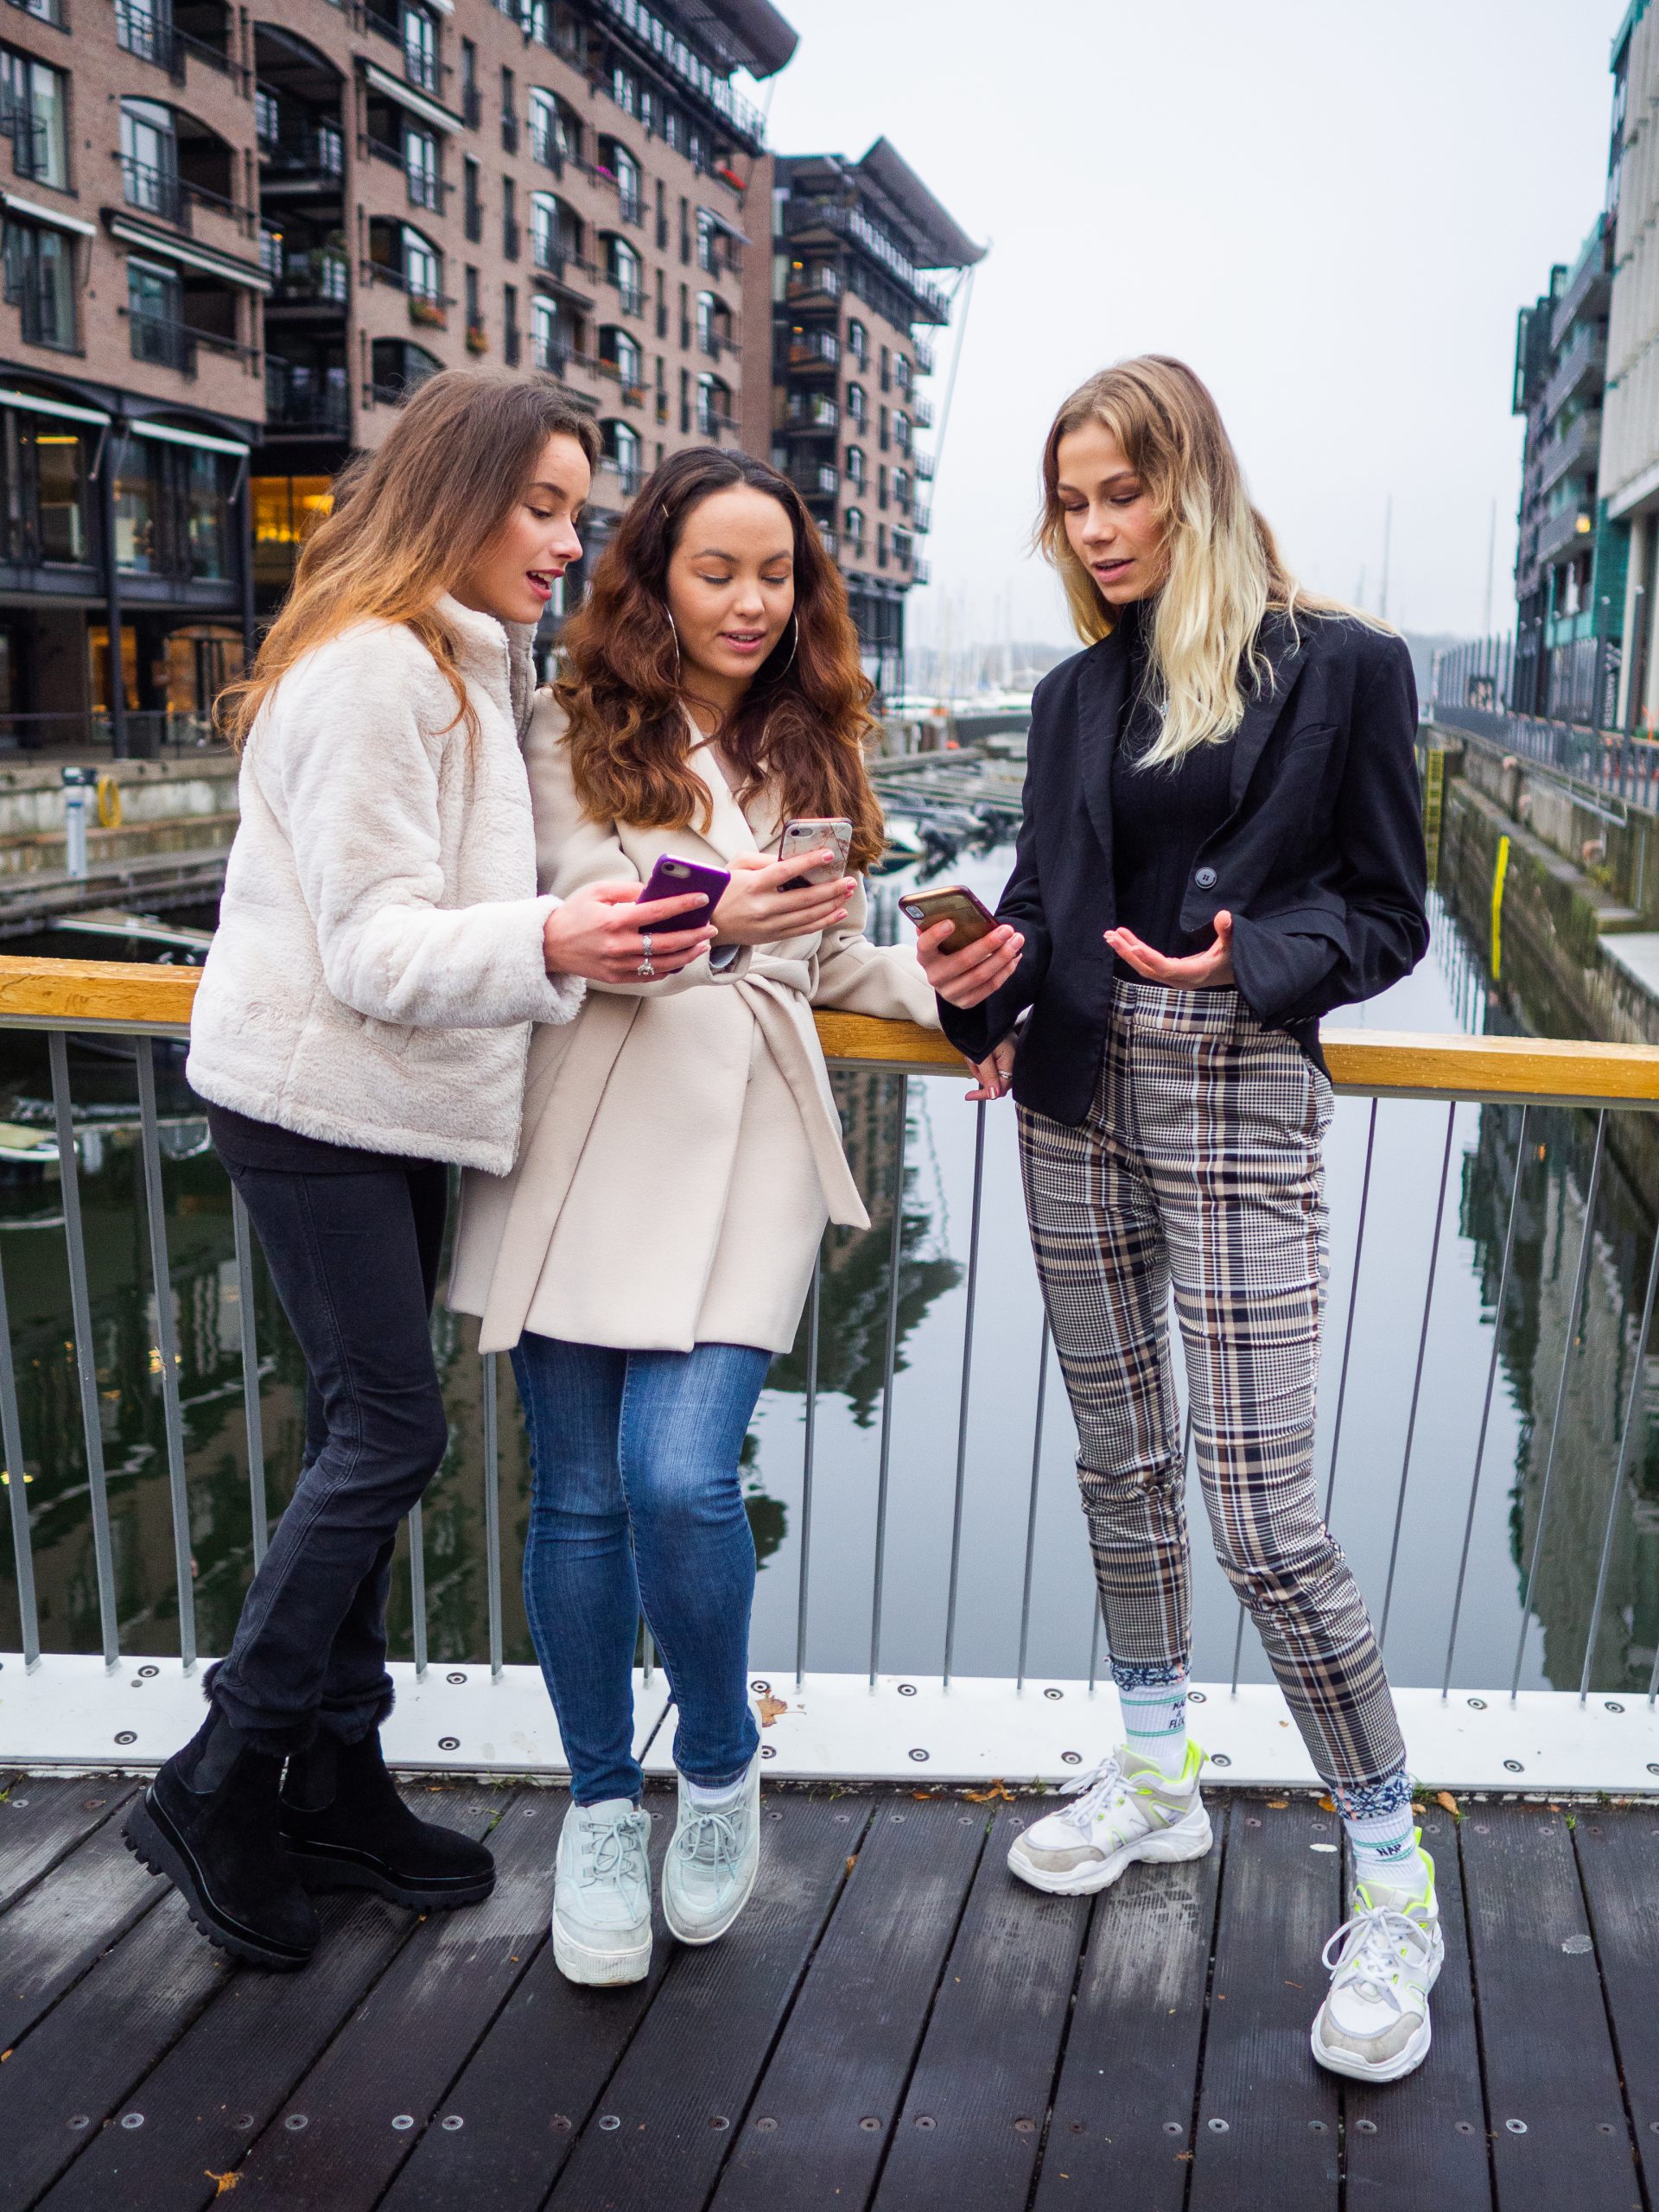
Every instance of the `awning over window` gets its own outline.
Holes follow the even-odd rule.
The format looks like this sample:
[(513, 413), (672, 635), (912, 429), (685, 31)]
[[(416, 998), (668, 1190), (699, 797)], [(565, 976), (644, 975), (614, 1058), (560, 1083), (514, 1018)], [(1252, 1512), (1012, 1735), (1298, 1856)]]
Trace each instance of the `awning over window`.
[(0, 405), (59, 418), (86, 423), (99, 428), (107, 427), (111, 420), (108, 413), (92, 407), (46, 398), (10, 389), (0, 389)]
[(51, 207), (34, 202), (11, 192), (3, 192), (0, 198), (7, 213), (78, 235), (92, 237), (96, 235), (96, 226), (82, 219), (67, 214)]
[(372, 88), (435, 130), (450, 135), (463, 129), (463, 118), (443, 106), (441, 103), (372, 62), (360, 62), (365, 79)]
[(140, 249), (145, 255), (152, 255), (212, 274), (232, 284), (265, 295), (272, 289), (270, 277), (256, 265), (242, 262), (193, 241), (188, 244), (109, 210), (105, 218), (111, 236), (123, 243)]
[(245, 459), (250, 450), (248, 444), (222, 436), (147, 421), (133, 420), (127, 424), (129, 433), (149, 439)]

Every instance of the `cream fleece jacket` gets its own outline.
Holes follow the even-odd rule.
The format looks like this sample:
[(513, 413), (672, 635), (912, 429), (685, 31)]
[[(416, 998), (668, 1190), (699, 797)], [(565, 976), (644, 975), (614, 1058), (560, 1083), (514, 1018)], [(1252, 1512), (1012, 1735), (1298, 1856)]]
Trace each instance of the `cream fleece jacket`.
[(518, 715), (530, 691), (516, 660), (528, 639), (446, 597), (438, 607), (459, 640), (459, 665), (479, 728), (474, 737), (457, 718), (452, 688), (414, 633), (400, 624), (360, 623), (308, 653), (281, 679), (251, 732), (239, 778), (240, 822), (228, 862), (219, 927), (195, 1001), (187, 1075), (204, 1099), (323, 1141), (506, 1173), (517, 1152), (531, 1023), (569, 1021), (583, 999), (581, 982), (546, 974), (541, 932), (556, 898), (537, 894), (535, 834)]

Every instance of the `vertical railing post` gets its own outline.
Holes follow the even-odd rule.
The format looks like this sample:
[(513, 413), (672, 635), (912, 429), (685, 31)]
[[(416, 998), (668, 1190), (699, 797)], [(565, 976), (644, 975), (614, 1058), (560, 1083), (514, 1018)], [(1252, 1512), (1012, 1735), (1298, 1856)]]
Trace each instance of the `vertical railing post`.
[(179, 1380), (179, 1357), (165, 1220), (152, 1039), (146, 1036), (136, 1040), (136, 1061), (140, 1109), (140, 1138), (152, 1283), (156, 1304), (156, 1351), (159, 1359), (179, 1611), (180, 1656), (185, 1673), (193, 1672), (197, 1658), (193, 1558)]
[(1598, 1627), (1605, 1595), (1618, 1506), (1646, 1376), (1646, 1348), (1653, 1315), (1656, 1291), (1659, 1285), (1659, 1233), (1656, 1233), (1650, 1256), (1641, 1317), (1634, 1345), (1630, 1375), (1600, 1555), (1594, 1596), (1589, 1617), (1580, 1681), (1580, 1700), (1582, 1705), (1587, 1697)]
[(981, 1101), (976, 1105), (975, 1156), (962, 1357), (952, 1522), (942, 1680), (943, 1687), (949, 1688), (953, 1663), (964, 1505), (973, 1344), (982, 1224), (987, 1103)]
[(481, 1354), (481, 1389), (489, 1668), (493, 1681), (500, 1679), (504, 1669), (503, 1580), (500, 1513), (500, 1478), (498, 1354)]
[(800, 1553), (797, 1604), (796, 1682), (800, 1687), (805, 1675), (810, 1548), (816, 1452), (816, 1427), (820, 1354), (822, 1247), (814, 1265), (807, 1312), (807, 1358), (804, 1431)]
[(1024, 1565), (1016, 1684), (1016, 1695), (1022, 1690), (1027, 1670), (1043, 1436), (1049, 1350), (1051, 1338), (1050, 1325), (1045, 1310), (1040, 1342)]
[(256, 1574), (263, 1562), (269, 1539), (269, 1514), (266, 1485), (251, 1223), (241, 1194), (232, 1183), (232, 1212), (239, 1312), (245, 1426), (248, 1453), (252, 1566)]
[(423, 1549), (423, 1518), (422, 1504), (418, 1499), (408, 1513), (409, 1557), (413, 1661), (417, 1681), (423, 1680), (428, 1669), (428, 1635), (426, 1583)]
[(879, 1670), (893, 1419), (893, 1383), (900, 1286), (908, 1109), (908, 1076), (901, 1074), (898, 1080), (888, 1292), (884, 1343), (882, 1409), (879, 1454), (876, 1541), (874, 1568), (868, 1679), (874, 1688)]
[(1399, 1552), (1409, 1471), (1412, 1459), (1444, 1218), (1445, 1204), (1454, 1134), (1457, 1101), (1447, 1108), (1446, 1128), (1414, 1380), (1382, 1612), (1377, 1634), (1379, 1650), (1386, 1639)]
[(92, 1340), (89, 1293), (65, 1033), (54, 1030), (49, 1036), (48, 1050), (65, 1222), (74, 1348), (85, 1439), (102, 1649), (105, 1668), (112, 1672), (119, 1662), (118, 1624), (95, 1350)]
[(1323, 1518), (1328, 1522), (1332, 1509), (1352, 1343), (1370, 1186), (1379, 1101), (1374, 1097), (1370, 1105), (1356, 1246), (1345, 1325)]

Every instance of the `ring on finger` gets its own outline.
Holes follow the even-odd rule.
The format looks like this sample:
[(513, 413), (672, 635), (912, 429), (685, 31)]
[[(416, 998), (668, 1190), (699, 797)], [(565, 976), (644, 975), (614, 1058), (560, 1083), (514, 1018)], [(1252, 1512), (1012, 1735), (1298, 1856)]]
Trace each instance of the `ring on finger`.
[(647, 963), (651, 962), (652, 955), (652, 933), (643, 929), (640, 933), (640, 946), (643, 961)]
[(640, 978), (648, 979), (654, 977), (657, 972), (648, 952), (646, 956), (639, 963), (636, 972)]

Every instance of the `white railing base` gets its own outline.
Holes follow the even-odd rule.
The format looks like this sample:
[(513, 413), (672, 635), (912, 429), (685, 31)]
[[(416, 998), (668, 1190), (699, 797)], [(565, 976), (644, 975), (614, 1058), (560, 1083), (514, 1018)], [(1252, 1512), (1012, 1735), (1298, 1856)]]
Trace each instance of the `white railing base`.
[[(934, 1677), (810, 1673), (798, 1687), (791, 1671), (751, 1677), (757, 1698), (782, 1701), (762, 1731), (766, 1780), (1056, 1786), (1077, 1777), (1121, 1738), (1120, 1710), (1110, 1682), (1034, 1679), (959, 1677), (947, 1688)], [(1425, 1788), (1629, 1796), (1659, 1793), (1659, 1715), (1643, 1697), (1488, 1692), (1396, 1691), (1413, 1779)], [(111, 1675), (97, 1655), (48, 1656), (28, 1675), (19, 1654), (0, 1654), (0, 1768), (149, 1770), (188, 1738), (200, 1720), (200, 1667), (187, 1677), (176, 1658), (129, 1658)], [(567, 1772), (556, 1724), (537, 1669), (512, 1665), (493, 1680), (486, 1665), (431, 1665), (423, 1680), (405, 1662), (392, 1665), (397, 1703), (382, 1733), (388, 1762), (403, 1771), (555, 1777)], [(1318, 1779), (1276, 1686), (1194, 1684), (1192, 1730), (1210, 1757), (1206, 1784), (1309, 1789)], [(635, 1672), (636, 1751), (653, 1778), (673, 1774), (666, 1676)]]
[[(21, 1654), (0, 1653), (0, 1767), (146, 1770), (157, 1766), (194, 1733), (203, 1716), (200, 1681), (207, 1662), (186, 1676), (178, 1658), (129, 1657), (111, 1674), (98, 1655), (45, 1655), (33, 1673), (26, 1675)], [(532, 1666), (510, 1666), (493, 1680), (487, 1665), (430, 1665), (422, 1679), (410, 1662), (391, 1664), (397, 1703), (381, 1733), (387, 1762), (400, 1770), (514, 1775), (562, 1774), (568, 1771), (556, 1723), (540, 1672)], [(658, 1667), (648, 1681), (635, 1671), (636, 1750), (642, 1751), (658, 1732), (667, 1703), (667, 1679)]]

